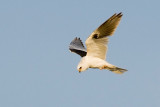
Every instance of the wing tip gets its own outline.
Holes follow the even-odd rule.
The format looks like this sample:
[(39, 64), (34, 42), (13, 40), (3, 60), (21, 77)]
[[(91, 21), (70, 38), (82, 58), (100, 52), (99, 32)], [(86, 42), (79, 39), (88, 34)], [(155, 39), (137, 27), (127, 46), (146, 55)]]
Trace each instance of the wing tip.
[(123, 16), (123, 13), (121, 12), (116, 15), (116, 16), (120, 18)]
[(76, 40), (80, 40), (80, 38), (79, 37), (75, 37), (73, 41)]
[(116, 13), (112, 16), (113, 18), (116, 17), (121, 18), (123, 15), (123, 13), (121, 12), (117, 13)]

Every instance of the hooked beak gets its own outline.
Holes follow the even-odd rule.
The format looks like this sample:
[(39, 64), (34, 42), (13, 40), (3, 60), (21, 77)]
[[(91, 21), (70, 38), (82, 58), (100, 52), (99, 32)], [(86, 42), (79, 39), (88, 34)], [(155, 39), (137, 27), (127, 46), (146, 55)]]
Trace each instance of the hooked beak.
[(78, 71), (80, 72), (78, 73), (81, 73), (82, 67), (80, 67)]

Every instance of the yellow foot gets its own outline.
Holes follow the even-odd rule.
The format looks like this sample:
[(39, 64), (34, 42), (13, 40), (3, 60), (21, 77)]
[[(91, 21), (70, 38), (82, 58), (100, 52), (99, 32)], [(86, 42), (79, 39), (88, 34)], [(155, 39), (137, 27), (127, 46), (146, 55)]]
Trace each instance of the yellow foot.
[(104, 66), (99, 67), (100, 70), (105, 69), (108, 67), (106, 65), (102, 65)]

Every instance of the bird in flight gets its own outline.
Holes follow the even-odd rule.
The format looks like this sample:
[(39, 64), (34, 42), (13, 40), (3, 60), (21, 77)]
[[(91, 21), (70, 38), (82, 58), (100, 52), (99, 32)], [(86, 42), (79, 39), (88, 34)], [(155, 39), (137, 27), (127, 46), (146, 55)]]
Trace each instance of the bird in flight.
[(81, 56), (82, 57), (77, 67), (77, 70), (80, 72), (87, 70), (89, 68), (97, 68), (101, 70), (104, 69), (111, 71), (115, 73), (120, 74), (124, 73), (124, 72), (128, 70), (121, 68), (120, 68), (107, 62), (106, 59), (107, 48), (108, 38), (110, 36), (115, 32), (115, 30), (119, 24), (123, 14), (122, 13), (116, 14), (116, 13), (112, 16), (101, 25), (95, 30), (93, 32), (87, 39), (85, 42), (87, 49), (84, 46), (80, 38), (77, 38), (77, 37), (70, 43), (69, 48), (70, 51), (75, 53)]

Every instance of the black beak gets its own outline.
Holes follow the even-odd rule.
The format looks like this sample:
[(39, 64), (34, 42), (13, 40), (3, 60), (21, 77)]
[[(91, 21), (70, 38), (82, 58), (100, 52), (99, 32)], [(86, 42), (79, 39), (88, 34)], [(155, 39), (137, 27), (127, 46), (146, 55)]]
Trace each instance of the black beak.
[(78, 71), (79, 71), (80, 74), (81, 72), (82, 67), (80, 67)]

